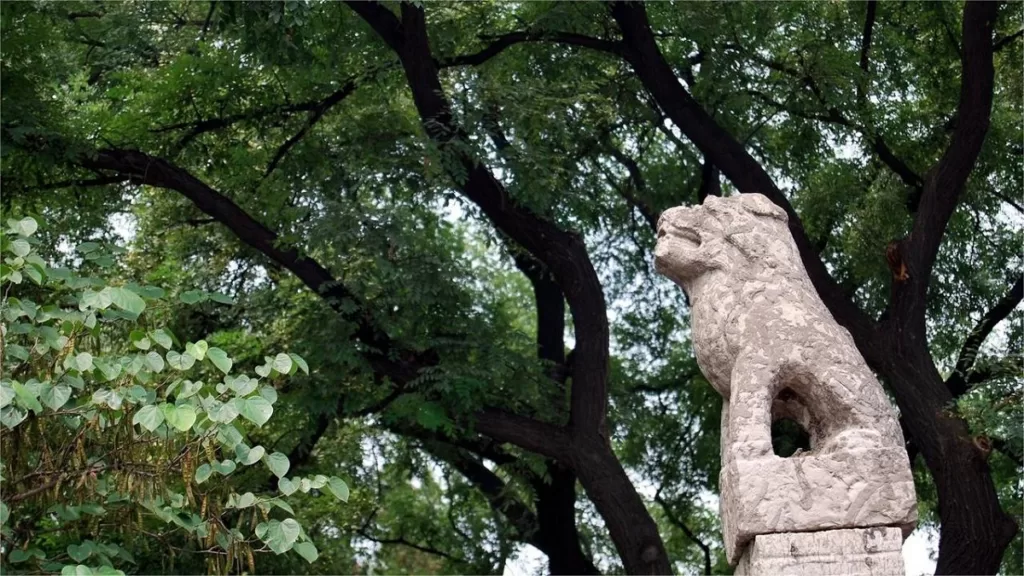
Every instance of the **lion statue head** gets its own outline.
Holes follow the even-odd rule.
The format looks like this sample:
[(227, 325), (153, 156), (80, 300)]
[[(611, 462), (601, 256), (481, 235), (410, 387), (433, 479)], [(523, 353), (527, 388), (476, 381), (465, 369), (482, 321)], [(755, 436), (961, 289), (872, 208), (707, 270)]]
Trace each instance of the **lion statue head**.
[(802, 271), (798, 253), (789, 231), (787, 213), (762, 195), (754, 193), (747, 193), (725, 198), (709, 196), (701, 206), (671, 208), (662, 214), (658, 224), (658, 238), (655, 254), (655, 267), (658, 272), (677, 283), (693, 297), (692, 291), (699, 279), (718, 273), (724, 273), (739, 280), (756, 275), (767, 267), (775, 274), (787, 275), (788, 271)]

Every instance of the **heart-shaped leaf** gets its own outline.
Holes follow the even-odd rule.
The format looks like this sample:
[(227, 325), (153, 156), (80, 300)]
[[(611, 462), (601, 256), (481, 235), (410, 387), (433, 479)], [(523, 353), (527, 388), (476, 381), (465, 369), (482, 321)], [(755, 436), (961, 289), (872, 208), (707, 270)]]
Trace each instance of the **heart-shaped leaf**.
[(111, 301), (115, 306), (135, 316), (139, 315), (146, 309), (146, 303), (141, 297), (125, 287), (109, 287)]
[(240, 375), (233, 378), (229, 376), (225, 377), (225, 381), (230, 389), (234, 391), (239, 396), (246, 396), (252, 392), (258, 385), (258, 380), (250, 378), (245, 375)]
[(162, 357), (156, 351), (149, 351), (145, 357), (145, 365), (154, 372), (159, 373), (164, 369), (165, 363)]
[(328, 482), (326, 487), (337, 499), (343, 502), (347, 502), (350, 494), (347, 484), (339, 478), (335, 477), (331, 477)]
[(192, 355), (195, 359), (200, 361), (204, 358), (206, 353), (209, 348), (208, 344), (205, 340), (201, 340), (195, 343), (188, 343), (185, 347), (186, 352)]
[(150, 432), (154, 431), (164, 422), (165, 418), (161, 409), (154, 405), (146, 405), (133, 415), (133, 424), (139, 424), (144, 428)]
[(207, 480), (213, 472), (213, 467), (209, 464), (203, 464), (197, 468), (195, 474), (195, 480), (197, 484), (201, 484)]
[(308, 365), (304, 359), (298, 355), (293, 353), (288, 353), (289, 357), (292, 359), (299, 369), (301, 369), (305, 374), (309, 375), (309, 369)]
[(61, 384), (44, 388), (41, 394), (41, 398), (45, 404), (55, 411), (61, 408), (69, 399), (71, 395), (71, 388), (65, 385)]
[(241, 412), (242, 416), (259, 426), (261, 426), (269, 420), (273, 412), (273, 407), (266, 399), (261, 396), (255, 396), (245, 399), (244, 409)]
[(265, 378), (269, 376), (273, 368), (268, 364), (263, 365), (255, 367), (255, 372), (260, 376)]
[(318, 552), (315, 546), (310, 542), (301, 542), (294, 545), (294, 551), (297, 553), (311, 564), (315, 562), (318, 558)]
[(160, 406), (164, 417), (168, 424), (182, 432), (188, 431), (196, 421), (197, 416), (193, 406), (185, 405), (176, 406), (164, 403)]
[(274, 370), (282, 374), (289, 374), (293, 366), (293, 362), (290, 356), (284, 353), (279, 353), (274, 359), (272, 366)]
[(232, 473), (236, 470), (236, 463), (232, 460), (225, 460), (221, 462), (216, 462), (212, 464), (213, 469), (221, 475), (226, 476)]
[(229, 373), (233, 363), (225, 351), (216, 347), (210, 347), (206, 352), (206, 356), (214, 365), (218, 369), (225, 374)]
[(286, 496), (289, 496), (299, 489), (299, 487), (297, 483), (285, 477), (280, 477), (278, 483), (278, 487), (280, 492)]
[(255, 496), (252, 492), (248, 492), (240, 496), (239, 496), (236, 502), (236, 507), (240, 509), (250, 507), (255, 504), (256, 500)]
[(93, 356), (87, 352), (83, 352), (75, 355), (75, 366), (79, 371), (84, 372), (92, 369), (93, 365)]
[(250, 465), (254, 464), (262, 459), (266, 452), (265, 448), (262, 446), (256, 446), (248, 451), (239, 462), (244, 465)]
[(287, 456), (285, 454), (278, 452), (273, 453), (265, 456), (264, 460), (270, 470), (279, 478), (283, 478), (290, 467), (290, 463)]
[(70, 557), (77, 562), (82, 562), (91, 556), (95, 551), (95, 546), (92, 541), (88, 540), (79, 545), (73, 544), (67, 546), (67, 552)]
[(165, 329), (157, 329), (148, 333), (148, 336), (155, 342), (164, 348), (169, 350), (172, 347), (173, 343), (171, 335)]
[(170, 349), (166, 354), (167, 361), (170, 366), (175, 369), (184, 371), (189, 369), (195, 364), (195, 358), (187, 352), (183, 353), (179, 353)]

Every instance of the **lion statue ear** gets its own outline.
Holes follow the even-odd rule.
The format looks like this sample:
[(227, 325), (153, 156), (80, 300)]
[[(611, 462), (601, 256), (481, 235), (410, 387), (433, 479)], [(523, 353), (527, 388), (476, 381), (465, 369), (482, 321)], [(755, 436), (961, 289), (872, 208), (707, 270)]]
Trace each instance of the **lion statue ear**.
[(739, 195), (741, 206), (748, 211), (756, 215), (774, 218), (783, 222), (788, 222), (788, 216), (784, 210), (772, 202), (762, 194), (756, 193), (744, 193)]

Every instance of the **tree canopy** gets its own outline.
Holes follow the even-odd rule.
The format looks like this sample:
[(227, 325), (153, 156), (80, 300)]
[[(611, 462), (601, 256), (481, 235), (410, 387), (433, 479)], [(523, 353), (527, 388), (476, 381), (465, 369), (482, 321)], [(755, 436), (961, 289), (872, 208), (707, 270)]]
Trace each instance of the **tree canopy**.
[[(699, 372), (690, 344), (687, 300), (651, 266), (658, 216), (667, 207), (701, 203), (706, 196), (762, 193), (788, 213), (790, 229), (816, 291), (882, 382), (898, 410), (921, 501), (921, 524), (939, 529), (938, 573), (1024, 573), (1018, 524), (1022, 518), (1022, 234), (1024, 173), (1023, 5), (987, 3), (699, 2), (230, 2), (218, 1), (118, 2), (84, 1), (0, 3), (2, 209), (14, 235), (29, 216), (39, 275), (58, 268), (89, 276), (97, 258), (73, 249), (87, 243), (118, 247), (104, 274), (111, 289), (160, 286), (162, 326), (193, 347), (209, 341), (244, 374), (292, 373), (274, 385), (274, 419), (259, 439), (305, 478), (336, 476), (353, 490), (346, 505), (312, 487), (293, 511), (319, 556), (312, 566), (292, 553), (259, 560), (259, 572), (500, 573), (527, 544), (546, 554), (550, 573), (725, 572), (716, 503), (721, 400)], [(0, 548), (5, 570), (47, 570), (34, 551), (44, 509), (20, 508)], [(201, 551), (194, 539), (153, 538), (123, 571), (223, 570), (189, 555), (173, 566), (159, 562), (167, 550)], [(4, 269), (5, 327), (41, 289), (27, 271), (15, 280)], [(4, 516), (33, 472), (3, 444)], [(232, 476), (228, 492), (269, 498), (278, 487), (266, 473)], [(171, 414), (150, 400), (146, 419), (119, 424), (137, 431)], [(125, 331), (103, 353), (125, 353), (144, 339)], [(9, 372), (21, 353), (6, 345), (3, 377), (22, 386), (26, 379)], [(789, 454), (801, 439), (780, 426), (776, 451)], [(27, 393), (51, 407), (55, 382)], [(11, 411), (35, 408), (14, 385)], [(86, 516), (57, 545), (89, 530)], [(3, 254), (8, 268), (25, 255), (12, 246)]]

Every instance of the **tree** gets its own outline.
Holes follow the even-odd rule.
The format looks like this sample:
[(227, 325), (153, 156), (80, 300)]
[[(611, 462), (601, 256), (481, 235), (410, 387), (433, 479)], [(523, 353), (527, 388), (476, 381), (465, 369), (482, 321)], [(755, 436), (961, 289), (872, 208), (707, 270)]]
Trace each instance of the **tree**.
[[(716, 563), (715, 524), (688, 502), (715, 485), (714, 442), (716, 399), (688, 361), (685, 302), (648, 267), (659, 211), (716, 194), (762, 192), (786, 210), (806, 267), (822, 298), (891, 392), (902, 416), (912, 463), (919, 453), (935, 490), (941, 534), (939, 572), (994, 573), (1017, 529), (1005, 510), (1019, 502), (1020, 438), (1010, 424), (1020, 412), (1019, 329), (1020, 269), (1012, 190), (1020, 188), (1020, 11), (1017, 6), (773, 4), (348, 4), (210, 3), (93, 8), (73, 4), (3, 6), (5, 80), (3, 138), (7, 206), (44, 213), (72, 237), (107, 228), (106, 215), (124, 209), (134, 217), (138, 250), (167, 255), (165, 263), (138, 266), (138, 274), (169, 278), (181, 270), (246, 302), (236, 320), (311, 347), (323, 371), (295, 390), (294, 401), (315, 407), (306, 433), (290, 439), (297, 464), (318, 467), (333, 434), (353, 428), (429, 458), (413, 467), (456, 472), (463, 479), (414, 490), (418, 498), (445, 492), (454, 509), (459, 482), (477, 490), (466, 520), (493, 512), (494, 547), (479, 547), (452, 531), (445, 550), (410, 538), (397, 518), (371, 514), (354, 525), (367, 537), (436, 557), (453, 571), (461, 560), (496, 568), (507, 558), (507, 540), (532, 543), (549, 555), (552, 571), (590, 572), (600, 564), (602, 532), (575, 512), (577, 478), (606, 527), (625, 571), (669, 571), (687, 547), (704, 572)], [(661, 484), (648, 502), (636, 491), (627, 468)], [(224, 327), (226, 319), (208, 313), (181, 321)], [(673, 421), (657, 403), (680, 406)]]
[[(295, 552), (310, 563), (317, 559), (318, 551), (295, 518), (270, 518), (275, 508), (294, 515), (292, 507), (280, 497), (236, 491), (235, 483), (210, 481), (262, 461), (276, 478), (282, 495), (322, 488), (347, 501), (349, 487), (338, 477), (287, 478), (288, 456), (255, 443), (256, 430), (270, 419), (278, 396), (275, 388), (236, 370), (227, 352), (202, 340), (181, 345), (167, 329), (154, 325), (165, 292), (158, 287), (133, 284), (110, 286), (99, 278), (48, 265), (31, 247), (38, 224), (32, 217), (8, 220), (8, 229), (0, 233), (0, 246), (6, 255), (0, 278), (6, 284), (0, 340), (5, 378), (0, 381), (0, 423), (4, 428), (4, 499), (0, 503), (5, 569), (71, 574), (125, 574), (114, 566), (146, 568), (153, 559), (141, 557), (138, 540), (153, 539), (159, 551), (171, 558), (158, 560), (164, 569), (174, 570), (175, 551), (196, 554), (205, 560), (207, 570), (218, 573), (244, 567), (255, 571), (255, 554)], [(300, 356), (282, 353), (254, 369), (260, 377), (284, 376), (308, 367)], [(96, 242), (77, 246), (88, 268), (112, 266), (115, 260)], [(181, 298), (227, 300), (223, 295), (194, 292)], [(209, 383), (184, 379), (183, 375), (205, 378)], [(205, 359), (208, 370), (197, 368)]]

